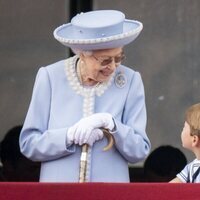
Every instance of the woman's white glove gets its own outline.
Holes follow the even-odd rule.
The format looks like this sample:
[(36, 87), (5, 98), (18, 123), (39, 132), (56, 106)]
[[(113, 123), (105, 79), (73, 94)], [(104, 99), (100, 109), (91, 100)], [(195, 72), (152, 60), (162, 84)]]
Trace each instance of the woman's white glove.
[(67, 132), (66, 139), (66, 145), (68, 146), (72, 145), (73, 142), (74, 144), (74, 132), (72, 131), (72, 127), (70, 127)]
[(96, 129), (101, 128), (105, 128), (111, 130), (114, 128), (114, 122), (111, 115), (108, 113), (97, 113), (87, 117), (83, 118), (73, 126), (70, 129), (70, 131), (73, 135), (74, 140), (73, 141), (77, 144), (83, 145), (81, 144), (86, 143), (87, 143), (89, 138), (92, 133), (93, 130)]
[[(102, 130), (98, 129), (94, 129), (89, 137), (90, 138), (86, 141), (86, 145), (87, 144), (91, 146), (93, 146), (93, 144), (97, 141), (102, 139), (104, 135)], [(84, 143), (80, 144), (81, 145)]]
[(103, 131), (99, 129), (96, 129), (92, 130), (89, 136), (88, 140), (84, 140), (86, 139), (81, 137), (82, 138), (80, 141), (80, 138), (76, 138), (72, 128), (74, 127), (72, 127), (68, 129), (67, 136), (67, 144), (70, 145), (73, 143), (81, 145), (85, 144), (83, 143), (90, 145), (91, 147), (94, 143), (95, 142), (102, 139), (104, 134), (103, 135)]

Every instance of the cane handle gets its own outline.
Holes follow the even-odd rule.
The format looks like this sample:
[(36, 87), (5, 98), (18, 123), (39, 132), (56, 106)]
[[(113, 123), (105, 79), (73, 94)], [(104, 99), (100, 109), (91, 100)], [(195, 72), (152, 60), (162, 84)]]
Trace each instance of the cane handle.
[(108, 142), (108, 143), (103, 149), (103, 151), (107, 151), (111, 149), (114, 144), (114, 139), (111, 133), (106, 129), (102, 129), (103, 132), (105, 137), (107, 138)]

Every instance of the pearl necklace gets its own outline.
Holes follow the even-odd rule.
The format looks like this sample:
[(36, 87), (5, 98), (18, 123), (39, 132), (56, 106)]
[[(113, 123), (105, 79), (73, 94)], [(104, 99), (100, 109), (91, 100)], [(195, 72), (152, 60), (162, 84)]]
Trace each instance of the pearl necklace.
[(81, 80), (79, 80), (76, 70), (76, 63), (78, 58), (80, 57), (76, 56), (75, 56), (70, 58), (65, 61), (65, 72), (70, 85), (72, 86), (73, 90), (75, 90), (77, 94), (79, 94), (83, 96), (87, 96), (87, 94), (92, 92), (93, 90), (94, 95), (101, 96), (110, 85), (112, 83), (114, 76), (114, 72), (111, 76), (107, 81), (100, 83), (98, 83), (98, 86), (96, 85), (92, 87), (85, 87), (85, 86), (81, 84)]

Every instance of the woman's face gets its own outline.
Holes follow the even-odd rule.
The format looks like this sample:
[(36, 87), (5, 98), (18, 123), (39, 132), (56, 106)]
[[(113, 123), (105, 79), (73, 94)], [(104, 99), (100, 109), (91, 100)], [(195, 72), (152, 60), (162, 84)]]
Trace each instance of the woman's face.
[(94, 53), (90, 55), (82, 54), (81, 55), (81, 60), (83, 61), (83, 65), (81, 68), (85, 77), (88, 79), (90, 79), (96, 82), (103, 82), (108, 80), (113, 72), (115, 71), (116, 67), (120, 64), (122, 59), (124, 58), (123, 49), (121, 48), (112, 48), (114, 49), (98, 50), (92, 52)]

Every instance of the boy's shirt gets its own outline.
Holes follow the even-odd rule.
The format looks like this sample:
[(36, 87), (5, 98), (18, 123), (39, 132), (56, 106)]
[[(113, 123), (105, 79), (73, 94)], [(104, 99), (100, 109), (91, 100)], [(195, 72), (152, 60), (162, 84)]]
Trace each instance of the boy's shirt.
[(200, 183), (200, 160), (194, 159), (196, 160), (194, 160), (185, 166), (185, 168), (178, 174), (177, 175), (178, 178), (184, 183)]

